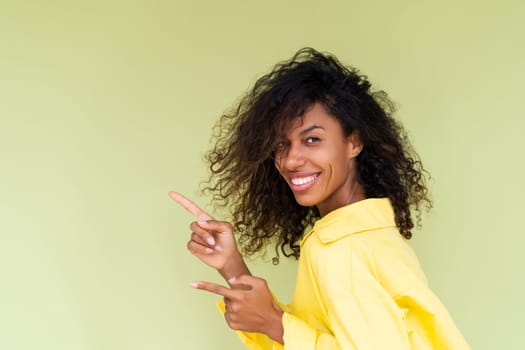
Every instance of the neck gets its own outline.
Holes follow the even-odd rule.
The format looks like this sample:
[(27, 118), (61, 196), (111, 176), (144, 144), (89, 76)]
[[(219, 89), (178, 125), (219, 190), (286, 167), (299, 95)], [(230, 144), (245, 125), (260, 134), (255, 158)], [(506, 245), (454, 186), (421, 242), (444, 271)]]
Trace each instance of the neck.
[(331, 204), (327, 203), (323, 203), (326, 205), (318, 205), (317, 208), (319, 212), (321, 217), (325, 216), (325, 215), (334, 210), (347, 205), (366, 199), (366, 194), (363, 186), (356, 181), (352, 185), (349, 192), (344, 198), (340, 198), (334, 201), (332, 199)]

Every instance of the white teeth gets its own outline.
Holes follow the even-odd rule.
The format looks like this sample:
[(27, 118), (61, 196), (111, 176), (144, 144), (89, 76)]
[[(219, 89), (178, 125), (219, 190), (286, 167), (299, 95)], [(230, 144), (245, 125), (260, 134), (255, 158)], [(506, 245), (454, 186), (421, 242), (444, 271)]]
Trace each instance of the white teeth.
[(307, 176), (309, 177), (299, 178), (292, 178), (291, 181), (294, 185), (303, 185), (312, 181), (317, 177), (315, 176)]

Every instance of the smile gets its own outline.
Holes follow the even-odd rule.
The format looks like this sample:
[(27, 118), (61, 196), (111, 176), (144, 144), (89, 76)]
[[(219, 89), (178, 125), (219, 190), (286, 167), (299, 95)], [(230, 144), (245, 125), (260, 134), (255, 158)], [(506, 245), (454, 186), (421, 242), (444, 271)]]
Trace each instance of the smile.
[(290, 178), (291, 187), (293, 191), (303, 191), (308, 189), (312, 186), (313, 186), (320, 174), (316, 174), (312, 175), (299, 177), (294, 177)]
[(291, 179), (291, 182), (295, 185), (303, 185), (312, 181), (315, 180), (316, 176), (307, 176), (309, 177), (299, 178), (295, 178)]

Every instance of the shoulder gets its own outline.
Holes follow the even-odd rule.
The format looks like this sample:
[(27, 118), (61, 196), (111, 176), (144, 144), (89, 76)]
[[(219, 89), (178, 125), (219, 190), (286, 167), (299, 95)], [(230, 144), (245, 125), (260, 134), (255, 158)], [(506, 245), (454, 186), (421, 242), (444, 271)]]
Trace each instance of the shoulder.
[(380, 244), (384, 240), (388, 240), (396, 234), (400, 236), (395, 223), (393, 210), (389, 200), (386, 198), (373, 198), (357, 202), (350, 205), (338, 208), (316, 222), (311, 232), (307, 234), (301, 243), (301, 250), (304, 252), (312, 249), (332, 252), (340, 249), (344, 250), (352, 248), (353, 251), (366, 250), (372, 245)]
[(337, 209), (331, 212), (316, 222), (312, 230), (323, 243), (330, 243), (350, 235), (386, 228), (396, 228), (393, 209), (388, 198), (370, 198)]
[[(313, 234), (303, 246), (302, 254), (306, 254), (309, 258), (322, 263), (323, 261), (328, 262), (337, 257), (342, 256), (358, 258), (362, 259), (374, 264), (379, 263), (383, 260), (395, 259), (397, 257), (408, 256), (415, 257), (414, 253), (411, 247), (401, 235), (396, 227), (384, 227), (357, 233), (340, 234), (336, 239), (327, 239), (326, 235)], [(333, 233), (330, 238), (335, 238)]]
[(367, 294), (371, 285), (382, 286), (392, 297), (419, 286), (425, 286), (427, 281), (415, 252), (406, 240), (400, 234), (397, 228), (379, 228), (373, 230), (345, 236), (330, 242), (324, 242), (315, 236), (310, 239), (304, 256), (317, 279), (321, 281), (330, 280), (343, 280), (347, 278), (352, 282), (355, 291), (364, 289)]

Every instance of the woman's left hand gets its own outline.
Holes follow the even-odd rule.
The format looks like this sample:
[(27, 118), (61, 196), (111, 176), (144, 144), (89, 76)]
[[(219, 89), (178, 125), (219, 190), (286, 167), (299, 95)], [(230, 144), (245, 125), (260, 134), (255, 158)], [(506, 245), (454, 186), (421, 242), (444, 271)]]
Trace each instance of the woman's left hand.
[(267, 335), (274, 340), (282, 344), (283, 343), (282, 310), (274, 300), (272, 295), (265, 280), (260, 278), (249, 275), (244, 275), (229, 280), (230, 288), (209, 282), (198, 281), (191, 284), (192, 287), (203, 290), (223, 296), (226, 308), (224, 316), (230, 328), (243, 331), (262, 333)]

